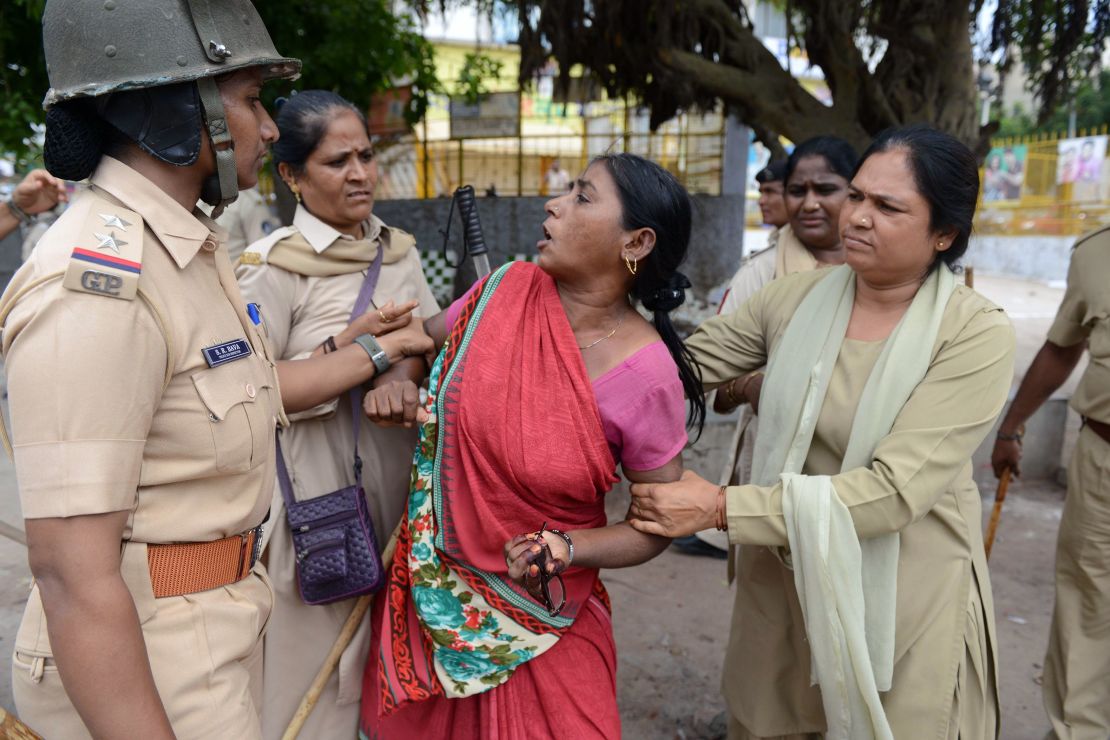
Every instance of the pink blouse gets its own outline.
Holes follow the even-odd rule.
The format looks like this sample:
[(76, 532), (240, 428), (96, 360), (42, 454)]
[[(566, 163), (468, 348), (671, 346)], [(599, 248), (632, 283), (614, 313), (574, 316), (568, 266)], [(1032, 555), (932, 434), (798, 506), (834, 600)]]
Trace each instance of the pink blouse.
[[(592, 381), (605, 435), (614, 458), (624, 469), (649, 470), (661, 467), (677, 455), (687, 443), (685, 424), (686, 408), (684, 393), (677, 368), (665, 344), (660, 340), (639, 349), (616, 366)], [(452, 328), (460, 315), (467, 294), (447, 307), (445, 312), (446, 326)]]

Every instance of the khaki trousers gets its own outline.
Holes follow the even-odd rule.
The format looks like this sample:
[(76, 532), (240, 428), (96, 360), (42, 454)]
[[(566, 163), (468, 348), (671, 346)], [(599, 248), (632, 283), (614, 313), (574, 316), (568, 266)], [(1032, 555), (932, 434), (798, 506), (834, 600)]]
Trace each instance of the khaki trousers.
[[(253, 575), (231, 586), (185, 596), (145, 599), (140, 595), (135, 598), (156, 687), (178, 740), (221, 738), (253, 740), (261, 737), (260, 716), (262, 701), (262, 636), (271, 610), (272, 598), (269, 582), (259, 565)], [(46, 624), (37, 587), (32, 590), (16, 642), (13, 660), (13, 692), (19, 718), (47, 740), (83, 740), (91, 737), (63, 688), (46, 636)]]
[(1055, 605), (1044, 672), (1043, 693), (1045, 706), (1056, 737), (1066, 740), (1106, 740), (1110, 735), (1110, 445), (1088, 428), (1083, 427), (1068, 472), (1068, 490), (1059, 531), (1056, 556)]
[[(288, 525), (282, 510), (278, 510), (271, 540), (267, 547), (269, 572), (274, 582), (275, 609), (265, 640), (264, 691), (262, 709), (262, 732), (264, 740), (280, 740), (357, 601), (353, 598), (325, 605), (306, 605), (301, 598), (295, 574), (296, 555)], [(364, 618), (304, 725), (300, 738), (353, 739), (358, 737), (362, 678), (369, 649), (371, 630), (369, 616)]]
[(785, 735), (769, 738), (762, 738), (752, 734), (730, 715), (728, 719), (728, 727), (727, 740), (821, 740), (822, 735), (818, 733), (797, 734)]

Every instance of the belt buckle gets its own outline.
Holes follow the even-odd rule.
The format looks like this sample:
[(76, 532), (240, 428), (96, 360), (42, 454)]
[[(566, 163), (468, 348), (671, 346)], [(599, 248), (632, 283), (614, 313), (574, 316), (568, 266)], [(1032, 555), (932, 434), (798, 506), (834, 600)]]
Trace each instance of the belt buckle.
[(250, 567), (253, 571), (253, 568), (260, 558), (262, 546), (264, 529), (263, 531), (264, 524), (260, 524), (252, 530), (255, 534), (251, 556)]
[[(241, 542), (239, 580), (245, 578), (253, 569), (259, 558), (260, 554), (262, 539), (262, 526), (261, 524), (256, 527), (240, 534)], [(248, 554), (247, 548), (248, 540), (253, 533), (254, 537)]]

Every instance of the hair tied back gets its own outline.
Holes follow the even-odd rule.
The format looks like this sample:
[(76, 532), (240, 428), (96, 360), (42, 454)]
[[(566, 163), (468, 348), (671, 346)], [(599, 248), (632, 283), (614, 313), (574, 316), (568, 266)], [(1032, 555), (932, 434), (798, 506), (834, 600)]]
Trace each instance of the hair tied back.
[(675, 270), (664, 285), (658, 288), (643, 300), (645, 307), (653, 311), (670, 312), (682, 305), (685, 300), (685, 290), (693, 285), (686, 276)]

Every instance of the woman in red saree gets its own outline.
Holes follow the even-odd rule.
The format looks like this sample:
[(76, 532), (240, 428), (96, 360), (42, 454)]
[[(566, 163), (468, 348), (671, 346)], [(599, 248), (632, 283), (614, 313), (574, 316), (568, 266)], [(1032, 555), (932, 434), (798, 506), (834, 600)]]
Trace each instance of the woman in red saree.
[[(418, 409), (412, 379), (385, 383), (366, 396), (366, 412), (379, 423), (420, 423), (410, 496), (388, 582), (372, 609), (374, 638), (364, 680), (361, 731), (363, 738), (617, 738), (620, 734), (615, 681), (616, 659), (607, 597), (598, 577), (599, 568), (628, 567), (655, 557), (669, 541), (636, 532), (625, 522), (606, 526), (604, 496), (616, 480), (617, 464), (631, 481), (672, 481), (681, 475), (681, 451), (686, 442), (684, 393), (695, 400), (691, 423), (700, 425), (704, 412), (696, 374), (667, 314), (682, 303), (688, 280), (677, 271), (689, 244), (691, 209), (687, 193), (664, 169), (635, 155), (618, 154), (596, 159), (568, 193), (548, 201), (538, 264), (516, 263), (502, 268), (425, 326), (443, 350), (429, 374), (429, 399)], [(537, 556), (543, 551), (552, 593), (542, 594)], [(631, 308), (633, 297), (654, 314), (650, 323)]]

